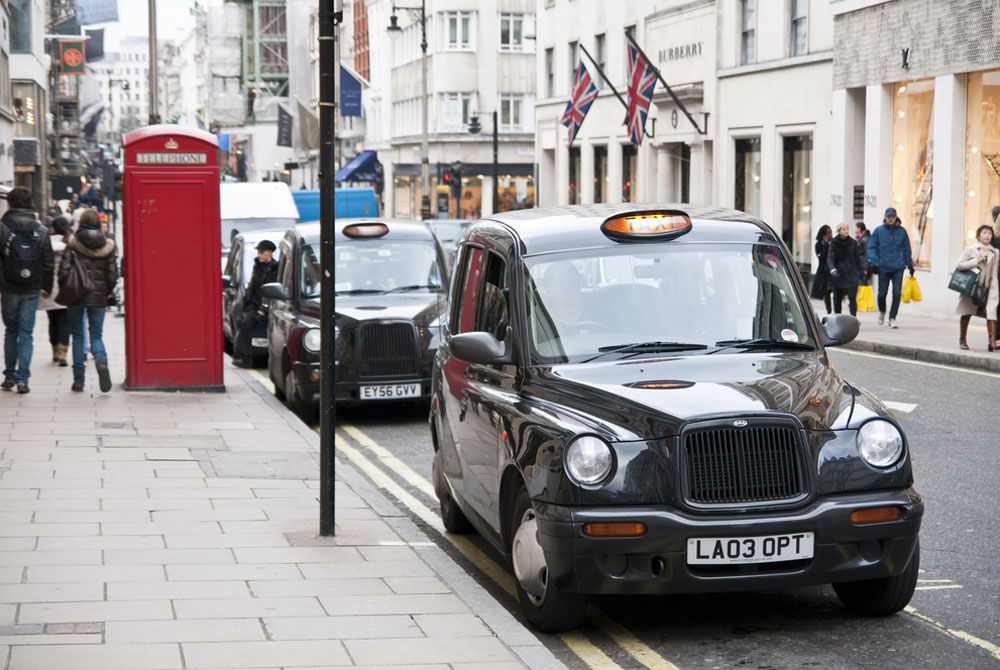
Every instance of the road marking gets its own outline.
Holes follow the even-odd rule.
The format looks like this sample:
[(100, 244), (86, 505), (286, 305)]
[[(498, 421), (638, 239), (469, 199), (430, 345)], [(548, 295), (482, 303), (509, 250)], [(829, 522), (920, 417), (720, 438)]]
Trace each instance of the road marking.
[[(917, 582), (920, 583), (954, 583), (949, 579), (918, 579)], [(918, 572), (922, 573), (925, 571), (921, 570)]]
[(262, 373), (256, 369), (245, 369), (245, 371), (256, 379), (260, 384), (273, 393), (275, 387), (272, 381)]
[(432, 485), (423, 477), (414, 471), (405, 463), (356, 427), (347, 423), (341, 423), (339, 427), (349, 434), (355, 442), (368, 449), (377, 456), (378, 460), (395, 472), (408, 483), (427, 495), (432, 499), (436, 499), (436, 494)]
[(891, 401), (882, 401), (885, 406), (895, 411), (906, 413), (912, 413), (918, 406), (917, 404)]
[(834, 351), (854, 356), (866, 357), (883, 360), (897, 361), (910, 364), (936, 368), (954, 372), (959, 372), (994, 378), (1000, 378), (1000, 374), (996, 373), (955, 366), (951, 366), (904, 358), (859, 351), (843, 348), (839, 348)]
[(616, 663), (582, 634), (578, 632), (570, 632), (560, 636), (563, 642), (590, 668), (597, 670), (622, 670), (621, 666)]
[(943, 624), (919, 612), (910, 606), (906, 606), (905, 612), (931, 625), (942, 632), (958, 639), (971, 645), (981, 648), (1000, 660), (1000, 646), (982, 639), (974, 636), (964, 631), (949, 628)]
[(919, 586), (915, 587), (915, 590), (920, 591), (936, 590), (951, 589), (960, 589), (964, 587), (959, 584), (943, 584), (941, 585)]
[(638, 661), (651, 670), (679, 670), (677, 666), (665, 659), (625, 628), (598, 609), (591, 607), (590, 612), (591, 617), (604, 631), (608, 633), (621, 648)]

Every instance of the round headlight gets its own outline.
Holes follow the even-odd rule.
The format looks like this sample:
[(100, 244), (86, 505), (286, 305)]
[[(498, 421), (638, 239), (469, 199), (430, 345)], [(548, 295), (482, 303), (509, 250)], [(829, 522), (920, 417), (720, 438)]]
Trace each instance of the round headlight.
[(894, 465), (901, 457), (903, 450), (903, 438), (900, 432), (892, 423), (881, 420), (872, 420), (864, 424), (859, 430), (857, 436), (857, 441), (859, 452), (864, 460), (872, 466), (883, 468)]
[(612, 464), (612, 454), (609, 445), (602, 440), (593, 436), (583, 436), (574, 440), (566, 450), (564, 459), (566, 471), (572, 479), (581, 484), (588, 485), (596, 484), (605, 478), (611, 470)]
[(321, 334), (319, 329), (315, 328), (309, 328), (303, 337), (302, 342), (305, 349), (311, 353), (316, 353), (320, 351), (321, 343)]

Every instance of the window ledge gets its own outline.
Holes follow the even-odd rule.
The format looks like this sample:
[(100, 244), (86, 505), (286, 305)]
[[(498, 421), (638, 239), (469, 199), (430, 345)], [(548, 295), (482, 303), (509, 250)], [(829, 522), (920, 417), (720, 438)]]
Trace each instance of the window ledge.
[(745, 65), (720, 69), (717, 73), (718, 79), (795, 67), (823, 62), (832, 61), (833, 57), (833, 51), (824, 51), (804, 55)]

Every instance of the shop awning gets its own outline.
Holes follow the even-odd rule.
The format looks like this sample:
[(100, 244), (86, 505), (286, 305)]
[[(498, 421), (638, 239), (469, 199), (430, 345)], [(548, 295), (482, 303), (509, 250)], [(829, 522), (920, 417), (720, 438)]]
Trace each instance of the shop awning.
[(335, 182), (372, 182), (376, 181), (376, 177), (375, 166), (379, 164), (376, 151), (363, 151), (354, 158), (346, 165), (337, 171), (335, 177)]

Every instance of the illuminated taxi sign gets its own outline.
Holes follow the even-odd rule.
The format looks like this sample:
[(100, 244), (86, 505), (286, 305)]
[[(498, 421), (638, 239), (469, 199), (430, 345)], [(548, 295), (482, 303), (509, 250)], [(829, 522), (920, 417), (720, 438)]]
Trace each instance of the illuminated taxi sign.
[(343, 234), (348, 237), (355, 238), (377, 238), (386, 235), (389, 231), (388, 225), (381, 223), (362, 223), (360, 224), (350, 224), (344, 227)]
[(657, 212), (635, 212), (613, 216), (605, 221), (602, 225), (602, 231), (609, 237), (620, 240), (630, 240), (634, 241), (670, 239), (688, 232), (692, 226), (689, 216), (683, 212), (677, 211), (661, 211)]

